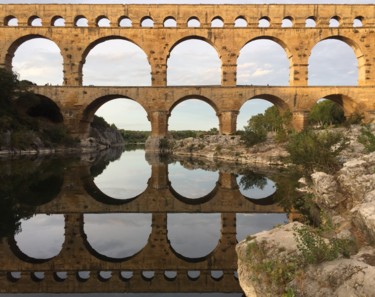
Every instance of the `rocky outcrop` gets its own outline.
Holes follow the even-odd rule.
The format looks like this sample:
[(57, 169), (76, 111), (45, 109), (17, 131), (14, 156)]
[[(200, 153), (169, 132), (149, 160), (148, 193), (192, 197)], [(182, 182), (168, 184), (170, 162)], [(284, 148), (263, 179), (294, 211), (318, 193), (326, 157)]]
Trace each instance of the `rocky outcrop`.
[(316, 172), (311, 175), (311, 184), (305, 180), (300, 180), (304, 186), (301, 191), (311, 194), (313, 201), (325, 215), (324, 221), (331, 221), (331, 231), (327, 238), (335, 238), (355, 242), (356, 246), (360, 247), (358, 252), (348, 258), (340, 257), (332, 261), (311, 265), (296, 273), (293, 280), (281, 290), (258, 281), (263, 279), (259, 274), (259, 269), (254, 269), (258, 266), (248, 263), (249, 255), (244, 258), (244, 251), (249, 251), (255, 242), (260, 243), (263, 251), (261, 259), (257, 256), (250, 257), (255, 264), (265, 258), (269, 260), (275, 257), (287, 263), (288, 256), (292, 261), (300, 251), (296, 245), (290, 244), (291, 249), (285, 249), (286, 242), (293, 242), (293, 233), (287, 224), (283, 230), (279, 228), (252, 236), (250, 241), (241, 242), (237, 247), (240, 283), (247, 295), (245, 296), (279, 296), (288, 288), (297, 296), (331, 296), (335, 297), (352, 296), (375, 296), (375, 156), (375, 152), (346, 161), (337, 173), (332, 175), (321, 172)]
[(285, 166), (285, 163), (280, 159), (289, 155), (281, 144), (276, 144), (273, 140), (273, 136), (271, 133), (265, 142), (251, 147), (246, 147), (241, 139), (240, 135), (206, 135), (201, 137), (170, 141), (171, 151), (173, 155), (184, 156), (188, 156), (196, 158), (201, 158), (231, 162), (238, 164), (255, 164), (281, 166)]

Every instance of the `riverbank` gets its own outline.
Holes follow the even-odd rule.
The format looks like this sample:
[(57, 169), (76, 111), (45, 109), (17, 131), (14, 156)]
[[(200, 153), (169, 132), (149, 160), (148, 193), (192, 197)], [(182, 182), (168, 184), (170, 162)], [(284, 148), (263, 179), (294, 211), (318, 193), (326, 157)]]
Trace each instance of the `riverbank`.
[[(331, 174), (316, 172), (300, 180), (298, 192), (300, 201), (310, 214), (317, 225), (313, 227), (304, 224), (306, 220), (301, 223), (294, 222), (257, 234), (249, 234), (248, 238), (237, 245), (239, 279), (246, 296), (338, 296), (375, 296), (375, 225), (375, 153), (366, 153), (364, 146), (357, 141), (361, 131), (361, 126), (357, 125), (349, 128), (335, 128), (346, 135), (348, 146), (337, 156), (342, 168)], [(291, 164), (286, 163), (288, 155), (284, 144), (275, 144), (272, 134), (269, 134), (266, 142), (250, 148), (245, 147), (238, 136), (207, 136), (199, 138), (190, 138), (173, 142), (172, 151), (176, 158), (189, 158), (208, 159), (213, 162), (226, 162), (243, 166), (287, 167)]]

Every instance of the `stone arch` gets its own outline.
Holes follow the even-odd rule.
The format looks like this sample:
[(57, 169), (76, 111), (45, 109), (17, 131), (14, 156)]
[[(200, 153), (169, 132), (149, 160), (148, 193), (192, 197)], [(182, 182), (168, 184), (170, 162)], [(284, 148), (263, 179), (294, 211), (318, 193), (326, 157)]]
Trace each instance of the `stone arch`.
[[(55, 15), (57, 16), (52, 17), (50, 25), (52, 26), (56, 26), (54, 27), (59, 26), (65, 26), (65, 19), (61, 16), (59, 15)], [(64, 23), (63, 25), (59, 24), (61, 25), (59, 25), (58, 22), (61, 21)]]
[(212, 17), (211, 23), (211, 27), (224, 27), (224, 20), (221, 16), (217, 16), (213, 18)]
[(358, 83), (360, 86), (361, 82), (365, 81), (366, 75), (367, 66), (366, 65), (366, 58), (364, 54), (362, 49), (357, 42), (352, 39), (345, 36), (339, 35), (332, 35), (330, 36), (324, 36), (314, 44), (311, 47), (309, 60), (310, 60), (312, 52), (314, 48), (319, 42), (327, 40), (338, 40), (343, 42), (351, 48), (357, 60), (358, 72)]
[[(77, 15), (74, 19), (74, 26), (77, 27), (87, 27), (88, 25), (88, 19), (83, 15)], [(79, 24), (80, 20), (81, 21), (85, 22), (85, 24)]]
[(168, 109), (168, 114), (170, 115), (173, 109), (179, 104), (190, 99), (197, 99), (202, 101), (208, 104), (213, 108), (217, 115), (219, 109), (214, 102), (210, 99), (201, 95), (187, 95), (175, 101)]
[(317, 20), (315, 16), (310, 16), (306, 18), (305, 23), (305, 27), (312, 28), (316, 27), (316, 24)]
[(126, 16), (121, 16), (120, 18), (119, 16), (118, 22), (118, 26), (121, 27), (132, 27), (132, 22), (130, 18)]
[(193, 27), (191, 28), (197, 27), (201, 27), (201, 22), (198, 17), (194, 16), (193, 16), (189, 18), (186, 23), (187, 25), (187, 27)]
[(150, 28), (154, 27), (154, 21), (151, 17), (147, 16), (143, 17), (140, 21), (141, 27)]
[(246, 27), (248, 26), (248, 22), (246, 18), (247, 17), (240, 15), (242, 16), (239, 16), (235, 19), (234, 23), (234, 27)]
[[(176, 47), (186, 41), (195, 40), (202, 41), (206, 43), (212, 47), (214, 49), (217, 56), (220, 60), (221, 68), (223, 63), (221, 58), (219, 54), (219, 51), (215, 44), (209, 39), (205, 37), (197, 35), (188, 35), (190, 36), (186, 36), (174, 42), (169, 49), (166, 59), (167, 65), (168, 65), (169, 59), (171, 55), (171, 54)], [(167, 70), (167, 84), (170, 85), (170, 84), (168, 81), (169, 76), (170, 66), (168, 66)]]
[(83, 71), (83, 67), (86, 61), (86, 59), (91, 50), (96, 46), (104, 42), (112, 40), (122, 40), (130, 42), (137, 46), (146, 56), (148, 62), (151, 68), (150, 58), (146, 53), (142, 47), (133, 40), (131, 39), (126, 38), (122, 36), (112, 35), (109, 36), (106, 36), (95, 40), (90, 43), (84, 50), (82, 54), (82, 59), (79, 66), (79, 77), (81, 78), (81, 82), (82, 84)]
[[(40, 100), (37, 102), (34, 103), (36, 104), (29, 106), (27, 106), (27, 110), (23, 111), (29, 115), (29, 116), (34, 117), (44, 118), (55, 124), (59, 124), (64, 122), (64, 118), (61, 111), (61, 106), (58, 105), (58, 102), (47, 97), (43, 95), (37, 94), (34, 95)], [(22, 100), (22, 96), (21, 95), (20, 100)], [(18, 103), (22, 105), (22, 102)]]
[(322, 98), (330, 100), (340, 105), (342, 108), (346, 117), (358, 112), (360, 112), (358, 105), (354, 99), (347, 95), (339, 93), (329, 93), (331, 94), (323, 95), (319, 98), (317, 98), (313, 101), (311, 106), (310, 107), (310, 111), (312, 107), (312, 106), (318, 102)]
[[(275, 43), (281, 47), (284, 50), (286, 57), (289, 61), (289, 69), (288, 80), (290, 76), (290, 73), (295, 70), (293, 70), (293, 56), (287, 44), (282, 40), (277, 37), (268, 35), (264, 35), (262, 36), (258, 36), (250, 40), (246, 41), (246, 42), (240, 49), (237, 56), (237, 67), (239, 66), (238, 64), (238, 60), (240, 56), (240, 51), (247, 45), (254, 41), (262, 40), (266, 40), (271, 41)], [(237, 75), (241, 74), (240, 73), (237, 68)]]
[(107, 16), (103, 15), (101, 15), (96, 18), (95, 23), (97, 27), (110, 27), (111, 25), (110, 26), (110, 21)]
[(340, 27), (342, 19), (340, 16), (334, 15), (336, 16), (334, 16), (330, 18), (328, 26), (331, 27)]
[(171, 16), (167, 16), (169, 17), (164, 18), (163, 23), (163, 27), (177, 27), (177, 23), (175, 18)]
[(33, 39), (40, 38), (48, 40), (52, 42), (58, 47), (60, 51), (60, 55), (62, 56), (61, 54), (62, 52), (60, 46), (53, 40), (45, 36), (38, 34), (30, 34), (21, 37), (15, 40), (9, 47), (6, 54), (5, 61), (5, 67), (10, 70), (12, 69), (12, 63), (15, 53), (20, 46), (26, 42), (31, 40)]
[(271, 26), (271, 19), (267, 16), (263, 16), (259, 18), (258, 23), (258, 27), (261, 28), (267, 28)]
[[(29, 17), (28, 22), (27, 21), (28, 26), (42, 26), (42, 21), (40, 17), (36, 15), (32, 15), (34, 16)], [(40, 24), (34, 24), (34, 25), (32, 24), (36, 21), (39, 21), (40, 19)]]
[(128, 99), (138, 103), (148, 114), (148, 110), (147, 107), (137, 100), (123, 95), (115, 94), (111, 94), (113, 95), (107, 95), (97, 98), (90, 103), (84, 108), (82, 113), (81, 115), (79, 131), (83, 134), (85, 134), (88, 132), (91, 121), (92, 122), (95, 112), (104, 104), (114, 99), (120, 99), (118, 98)]
[(294, 23), (294, 21), (293, 17), (289, 16), (287, 16), (283, 18), (282, 23), (282, 27), (293, 27)]
[(363, 26), (365, 22), (365, 18), (362, 16), (356, 16), (353, 20), (353, 27), (363, 27)]
[(13, 24), (14, 25), (10, 24), (13, 22), (17, 22), (18, 25), (18, 20), (15, 16), (11, 15), (9, 15), (5, 17), (4, 20), (4, 25), (7, 26), (17, 26)]
[(255, 99), (262, 99), (267, 101), (275, 105), (278, 109), (282, 113), (287, 111), (291, 109), (290, 108), (288, 104), (284, 100), (277, 96), (273, 94), (265, 93), (261, 93), (263, 94), (258, 94), (251, 97), (242, 102), (241, 106), (242, 108), (243, 104), (250, 100)]

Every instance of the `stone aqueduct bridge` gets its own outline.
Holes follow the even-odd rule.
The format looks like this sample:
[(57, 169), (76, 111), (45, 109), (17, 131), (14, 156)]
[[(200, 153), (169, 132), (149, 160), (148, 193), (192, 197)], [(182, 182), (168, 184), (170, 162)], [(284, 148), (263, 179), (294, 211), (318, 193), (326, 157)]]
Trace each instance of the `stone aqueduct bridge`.
[[(237, 114), (244, 102), (256, 97), (270, 101), (282, 110), (289, 110), (293, 113), (294, 125), (299, 129), (304, 127), (307, 113), (316, 101), (323, 97), (333, 100), (342, 105), (347, 115), (356, 112), (362, 113), (368, 122), (374, 121), (375, 103), (374, 97), (375, 77), (375, 5), (164, 5), (8, 5), (0, 5), (0, 64), (11, 69), (14, 53), (23, 42), (38, 37), (50, 39), (59, 47), (63, 58), (64, 86), (39, 86), (34, 88), (35, 92), (56, 102), (61, 111), (65, 124), (73, 134), (85, 136), (94, 113), (104, 103), (114, 98), (125, 97), (139, 102), (147, 112), (152, 128), (152, 137), (158, 138), (166, 136), (168, 129), (168, 118), (174, 106), (184, 99), (197, 98), (204, 100), (214, 108), (219, 118), (221, 134), (235, 134)], [(151, 68), (152, 87), (98, 87), (82, 86), (82, 69), (89, 51), (98, 44), (111, 39), (125, 39), (137, 44), (146, 54)], [(207, 42), (215, 48), (221, 60), (221, 86), (167, 87), (167, 60), (174, 47), (187, 39), (199, 39)], [(289, 87), (236, 86), (237, 59), (241, 50), (247, 43), (258, 39), (270, 39), (283, 47), (290, 62)], [(326, 39), (336, 39), (345, 42), (353, 49), (358, 61), (358, 85), (349, 87), (308, 87), (308, 60), (313, 47), (319, 42)], [(219, 28), (211, 28), (211, 20), (220, 19), (224, 25)], [(267, 19), (271, 25), (266, 28), (258, 28), (259, 19)], [(200, 21), (200, 28), (188, 27), (187, 22), (192, 19)], [(88, 27), (78, 27), (76, 21), (83, 17), (88, 21)], [(293, 22), (292, 28), (280, 27), (284, 18)], [(104, 18), (110, 21), (110, 27), (99, 27), (99, 21)], [(308, 18), (316, 22), (315, 28), (306, 28), (305, 22)], [(239, 19), (247, 22), (246, 27), (235, 27), (234, 22)], [(164, 27), (165, 20), (175, 20), (176, 27)], [(332, 18), (339, 22), (339, 27), (331, 28), (328, 23)], [(120, 27), (121, 21), (126, 19), (132, 22), (130, 27)], [(54, 26), (56, 19), (64, 19), (65, 27)], [(41, 19), (42, 26), (31, 26), (36, 17)], [(352, 22), (356, 19), (362, 23), (362, 27), (354, 27)], [(144, 20), (152, 22), (154, 27), (144, 27)], [(19, 26), (12, 26), (11, 19), (17, 19)]]

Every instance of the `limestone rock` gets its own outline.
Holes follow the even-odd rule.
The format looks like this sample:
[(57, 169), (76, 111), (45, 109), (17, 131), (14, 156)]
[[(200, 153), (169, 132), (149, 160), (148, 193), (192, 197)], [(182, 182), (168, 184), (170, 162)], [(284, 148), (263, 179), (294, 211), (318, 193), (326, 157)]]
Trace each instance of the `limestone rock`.
[(311, 175), (313, 181), (314, 187), (314, 200), (320, 207), (325, 208), (334, 208), (346, 198), (338, 191), (338, 185), (336, 181), (334, 176), (327, 174), (323, 172), (316, 172)]
[(308, 267), (300, 277), (295, 279), (290, 285), (293, 289), (295, 296), (312, 297), (347, 297), (352, 296), (371, 297), (375, 296), (375, 249), (370, 247), (365, 247), (356, 255), (351, 259), (345, 259), (343, 258), (313, 266)]
[(353, 221), (355, 225), (356, 225), (358, 229), (364, 231), (368, 238), (371, 242), (375, 242), (375, 200), (374, 202), (370, 202), (362, 204), (352, 210), (353, 214)]
[[(266, 275), (256, 267), (267, 261), (281, 261), (287, 263), (289, 258), (296, 255), (297, 251), (297, 243), (294, 234), (295, 228), (299, 228), (302, 224), (298, 222), (294, 222), (273, 229), (255, 234), (248, 240), (243, 240), (237, 245), (236, 250), (238, 257), (238, 275), (240, 284), (247, 297), (252, 296), (266, 297), (271, 296), (275, 296), (275, 292), (280, 293), (281, 288), (277, 288), (270, 285), (265, 286), (266, 280)], [(251, 247), (256, 245), (262, 250), (262, 257), (255, 253)]]

